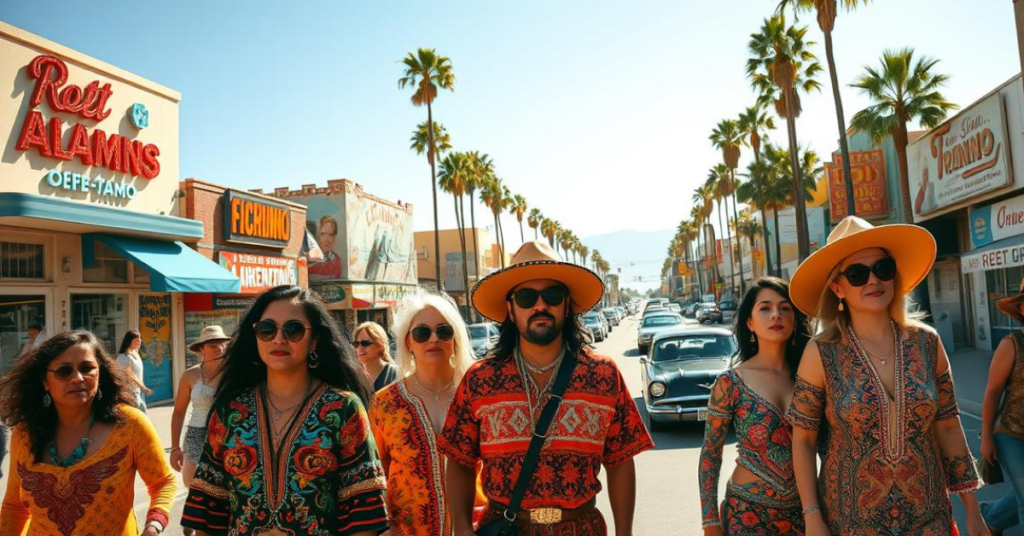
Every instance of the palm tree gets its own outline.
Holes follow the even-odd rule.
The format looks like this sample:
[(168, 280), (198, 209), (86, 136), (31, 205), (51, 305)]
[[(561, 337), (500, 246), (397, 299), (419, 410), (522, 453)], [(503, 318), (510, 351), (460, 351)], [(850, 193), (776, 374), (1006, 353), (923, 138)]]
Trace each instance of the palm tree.
[(563, 253), (567, 262), (573, 262), (570, 258), (570, 254), (573, 250), (573, 235), (571, 231), (567, 229), (563, 229), (559, 234), (558, 240), (562, 248)]
[(435, 276), (438, 290), (443, 290), (443, 281), (441, 277), (441, 270), (436, 178), (434, 133), (432, 114), (432, 104), (438, 93), (438, 88), (450, 90), (454, 88), (455, 77), (449, 58), (437, 55), (434, 49), (419, 48), (416, 54), (409, 52), (402, 62), (405, 66), (405, 74), (398, 81), (399, 88), (410, 86), (416, 88), (410, 100), (417, 106), (426, 106), (428, 111), (427, 127), (428, 137), (428, 151), (427, 156), (431, 169), (431, 182), (433, 201), (435, 259)]
[(511, 208), (512, 212), (515, 214), (519, 224), (521, 237), (521, 243), (525, 243), (523, 228), (523, 219), (528, 208), (526, 200), (522, 195), (517, 194), (513, 196), (513, 200)]
[[(700, 220), (704, 226), (710, 226), (710, 216), (714, 209), (715, 194), (713, 186), (706, 183), (696, 189), (693, 196), (694, 205), (700, 207)], [(714, 243), (710, 244), (712, 252), (712, 274), (710, 277), (715, 284), (715, 291), (722, 282), (722, 277), (719, 270), (718, 264), (717, 251)], [(705, 250), (710, 245), (705, 243)], [(701, 232), (705, 231), (702, 226)]]
[(866, 4), (868, 0), (781, 0), (777, 10), (781, 12), (788, 4), (794, 8), (794, 12), (816, 10), (818, 24), (824, 35), (826, 58), (832, 87), (837, 119), (847, 202), (847, 214), (855, 216), (855, 203), (844, 114), (833, 50), (832, 32), (834, 28), (838, 10), (840, 4), (848, 12), (856, 8), (860, 4)]
[[(757, 246), (756, 239), (763, 229), (761, 224), (748, 216), (746, 216), (736, 221), (736, 227), (738, 236), (747, 238), (752, 252)], [(757, 277), (757, 267), (758, 265), (752, 254), (752, 260), (751, 265), (753, 277)]]
[[(466, 179), (472, 174), (471, 161), (466, 153), (455, 152), (448, 155), (442, 160), (438, 176), (442, 190), (452, 194), (455, 205), (455, 211), (462, 255), (462, 271), (465, 291), (468, 299), (470, 289), (469, 282), (469, 266), (467, 258), (464, 205), (464, 199), (466, 192)], [(466, 321), (469, 322), (469, 300), (467, 299)]]
[(856, 114), (852, 120), (852, 127), (870, 134), (877, 144), (887, 135), (891, 135), (895, 145), (898, 159), (904, 219), (908, 224), (913, 222), (908, 176), (907, 147), (908, 143), (907, 122), (916, 119), (925, 129), (931, 129), (942, 123), (950, 110), (958, 109), (956, 105), (947, 101), (938, 89), (948, 81), (948, 76), (931, 72), (938, 60), (924, 56), (913, 62), (914, 50), (908, 47), (898, 50), (886, 50), (881, 59), (881, 71), (865, 66), (865, 72), (851, 86), (860, 89), (871, 98), (874, 104)]
[[(793, 181), (793, 173), (788, 151), (772, 144), (767, 144), (764, 149), (760, 175), (762, 179), (761, 197), (765, 208), (773, 211), (774, 224), (775, 228), (776, 266), (776, 273), (781, 275), (781, 243), (778, 211), (794, 205), (795, 198), (792, 187)], [(823, 171), (817, 156), (813, 151), (805, 150), (799, 159), (801, 163), (801, 175), (805, 197), (813, 196), (815, 191), (817, 178)]]
[(579, 246), (579, 262), (581, 266), (586, 266), (587, 261), (590, 251), (589, 247), (581, 243)]
[[(756, 105), (747, 108), (739, 117), (739, 128), (743, 136), (743, 142), (751, 147), (754, 153), (755, 165), (750, 178), (754, 183), (755, 197), (751, 198), (761, 210), (761, 221), (767, 221), (764, 207), (759, 197), (761, 190), (759, 183), (758, 172), (762, 169), (759, 165), (761, 160), (761, 144), (767, 131), (776, 128), (772, 117), (765, 112), (763, 105)], [(767, 225), (763, 225), (763, 242), (765, 246), (767, 273), (772, 274), (770, 250), (767, 246), (768, 242)]]
[[(714, 199), (718, 206), (719, 232), (726, 230), (726, 236), (727, 242), (722, 244), (723, 256), (723, 262), (726, 250), (728, 249), (730, 273), (730, 286), (734, 292), (737, 287), (735, 278), (736, 274), (733, 252), (731, 248), (732, 235), (729, 223), (730, 218), (728, 212), (729, 170), (724, 163), (715, 166), (709, 173), (706, 183), (712, 190)], [(725, 206), (725, 217), (723, 226), (723, 201)]]
[(498, 246), (501, 267), (505, 268), (505, 256), (501, 238), (500, 215), (504, 209), (504, 193), (505, 188), (500, 178), (496, 177), (492, 177), (482, 184), (480, 194), (481, 200), (491, 211), (494, 219), (495, 227), (496, 239)]
[(538, 229), (543, 218), (541, 211), (537, 208), (532, 208), (529, 215), (527, 219), (528, 225), (534, 230), (535, 234), (535, 241), (538, 237)]
[[(807, 91), (820, 89), (820, 85), (814, 78), (822, 68), (809, 48), (815, 43), (803, 40), (808, 28), (787, 26), (784, 17), (778, 15), (765, 20), (759, 33), (752, 34), (748, 47), (752, 57), (748, 60), (747, 73), (759, 95), (760, 102), (774, 102), (777, 111), (786, 118), (788, 131), (790, 157), (793, 169), (799, 170), (798, 154), (799, 146), (797, 141), (795, 120), (801, 109), (797, 90)], [(803, 189), (798, 186), (802, 182), (797, 175), (792, 185), (796, 199), (795, 203), (799, 258), (801, 263), (809, 254), (809, 242)]]
[[(473, 241), (474, 255), (479, 265), (480, 259), (478, 245), (477, 228), (475, 224), (475, 199), (474, 194), (486, 181), (495, 176), (493, 160), (486, 154), (482, 154), (477, 151), (472, 151), (468, 153), (471, 159), (471, 167), (473, 172), (467, 177), (466, 184), (466, 192), (470, 201), (470, 205), (471, 227), (473, 232), (472, 243)], [(479, 266), (477, 274), (479, 278)]]
[[(728, 198), (732, 199), (734, 219), (738, 217), (735, 194), (736, 186), (736, 176), (735, 171), (738, 166), (744, 135), (740, 129), (738, 121), (729, 119), (720, 121), (709, 138), (714, 147), (722, 151), (724, 164), (728, 169), (728, 173), (723, 183), (723, 193), (726, 197), (726, 204), (728, 208)], [(739, 268), (739, 285), (741, 295), (745, 288), (742, 266), (742, 248), (741, 241), (737, 239), (737, 246), (736, 261)]]

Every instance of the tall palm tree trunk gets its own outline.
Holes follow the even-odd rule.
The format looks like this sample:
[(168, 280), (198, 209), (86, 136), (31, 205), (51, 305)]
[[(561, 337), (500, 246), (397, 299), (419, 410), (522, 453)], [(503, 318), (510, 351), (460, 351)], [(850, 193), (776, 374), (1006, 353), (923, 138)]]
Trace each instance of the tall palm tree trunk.
[(906, 121), (898, 120), (892, 129), (892, 135), (897, 155), (898, 164), (898, 168), (900, 176), (900, 187), (905, 223), (913, 223), (913, 216), (909, 183), (909, 174), (907, 154), (908, 137), (906, 125)]
[[(727, 231), (728, 242), (725, 246), (721, 248), (723, 253), (723, 262), (725, 253), (728, 249), (730, 260), (729, 259), (730, 277), (730, 285), (735, 293), (736, 286), (735, 273), (735, 267), (733, 263), (733, 257), (731, 249), (731, 230), (728, 225), (728, 200), (725, 200), (725, 206), (726, 214), (725, 218), (726, 222), (725, 228)], [(719, 216), (720, 228), (722, 228), (722, 201), (718, 201)], [(717, 247), (715, 251), (717, 252)]]
[(521, 237), (521, 243), (525, 243), (524, 232), (523, 224), (522, 220), (519, 220), (519, 225)]
[(789, 148), (793, 178), (794, 202), (798, 248), (798, 263), (802, 263), (810, 254), (804, 191), (799, 156), (794, 111), (792, 107), (792, 88), (788, 88), (783, 91), (786, 107), (786, 117), (788, 134)]
[(760, 153), (759, 147), (754, 151), (755, 161), (755, 171), (753, 175), (754, 184), (759, 208), (761, 213), (763, 242), (766, 262), (765, 263), (767, 273), (772, 276), (772, 258), (770, 252), (768, 228), (765, 209), (763, 201), (764, 193), (761, 178), (762, 169), (760, 163)]
[(847, 215), (855, 215), (855, 208), (854, 187), (852, 183), (852, 177), (844, 113), (833, 50), (832, 32), (836, 16), (836, 0), (830, 0), (818, 3), (818, 21), (824, 35), (826, 57), (832, 88), (837, 120), (847, 202)]
[[(472, 235), (474, 258), (474, 274), (477, 281), (480, 279), (480, 257), (478, 249), (478, 242), (477, 231), (475, 223), (475, 204), (472, 190), (468, 194), (470, 202), (471, 223), (472, 229)], [(480, 319), (479, 313), (475, 311), (475, 308), (470, 307), (473, 312), (474, 317), (478, 320)], [(470, 296), (468, 288), (467, 290), (467, 297)]]
[(428, 159), (431, 169), (432, 198), (433, 204), (434, 236), (435, 269), (436, 287), (439, 292), (443, 290), (443, 281), (441, 277), (441, 268), (438, 212), (436, 174), (435, 162), (436, 158), (433, 132), (432, 107), (428, 99), (427, 105), (428, 113)]
[(469, 312), (472, 307), (469, 298), (469, 285), (467, 256), (466, 239), (464, 223), (464, 216), (460, 208), (460, 196), (453, 193), (453, 199), (461, 248), (462, 262), (462, 271), (466, 301), (466, 310), (460, 312), (467, 323), (469, 322)]
[(779, 224), (778, 209), (776, 206), (773, 210), (773, 214), (775, 229), (776, 264), (776, 276), (782, 278), (781, 261), (781, 245), (780, 236), (781, 234)]
[(739, 232), (739, 224), (738, 211), (736, 201), (736, 190), (735, 169), (730, 168), (732, 187), (732, 195), (731, 195), (733, 207), (734, 221), (737, 226), (737, 264), (739, 268), (739, 288), (740, 294), (735, 296), (737, 303), (745, 290), (745, 282), (743, 269), (742, 238)]

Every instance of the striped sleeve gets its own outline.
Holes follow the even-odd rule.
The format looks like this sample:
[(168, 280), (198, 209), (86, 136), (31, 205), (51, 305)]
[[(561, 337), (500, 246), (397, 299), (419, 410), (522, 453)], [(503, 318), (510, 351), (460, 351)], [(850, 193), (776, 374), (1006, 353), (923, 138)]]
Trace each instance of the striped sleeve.
[(339, 413), (337, 422), (344, 423), (340, 428), (337, 440), (337, 453), (341, 482), (338, 492), (337, 523), (337, 534), (345, 535), (368, 531), (379, 533), (389, 528), (387, 511), (385, 504), (386, 480), (383, 466), (380, 460), (366, 411), (357, 396), (346, 392), (345, 404), (333, 410)]

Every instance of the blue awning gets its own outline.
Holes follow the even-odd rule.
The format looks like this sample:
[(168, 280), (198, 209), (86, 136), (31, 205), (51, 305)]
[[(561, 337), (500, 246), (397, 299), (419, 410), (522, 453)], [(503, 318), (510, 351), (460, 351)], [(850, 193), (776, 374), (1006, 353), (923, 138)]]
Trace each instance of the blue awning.
[(232, 273), (180, 242), (159, 241), (97, 233), (82, 234), (82, 256), (84, 266), (95, 265), (95, 240), (101, 243), (146, 269), (150, 275), (150, 287), (152, 291), (167, 292), (208, 293), (239, 293), (241, 287), (239, 279)]

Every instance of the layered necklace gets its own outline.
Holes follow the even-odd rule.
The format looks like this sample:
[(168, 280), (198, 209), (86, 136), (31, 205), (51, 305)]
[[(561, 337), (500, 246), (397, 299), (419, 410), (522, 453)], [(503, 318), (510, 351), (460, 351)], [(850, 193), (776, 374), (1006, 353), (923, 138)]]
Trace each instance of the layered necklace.
[(414, 373), (410, 376), (412, 376), (414, 382), (423, 390), (430, 394), (434, 398), (435, 402), (440, 402), (441, 395), (447, 392), (452, 386), (454, 382), (454, 373), (452, 379), (443, 387), (439, 391), (435, 392), (429, 389), (422, 384), (418, 379), (417, 375)]
[(272, 425), (274, 436), (272, 439), (275, 445), (280, 442), (282, 436), (282, 432), (286, 432), (292, 425), (298, 416), (298, 412), (294, 412), (287, 420), (280, 425), (277, 424), (283, 414), (293, 410), (305, 402), (308, 398), (314, 386), (313, 377), (310, 376), (305, 392), (299, 402), (291, 406), (282, 409), (277, 407), (272, 400), (265, 382), (263, 386), (265, 398), (271, 409)]
[(517, 364), (526, 392), (527, 401), (530, 411), (530, 419), (536, 429), (536, 412), (545, 401), (553, 386), (553, 382), (556, 375), (552, 374), (541, 388), (530, 373), (542, 374), (557, 368), (562, 362), (567, 351), (563, 345), (558, 357), (549, 364), (542, 367), (534, 366), (524, 358), (518, 345), (515, 350), (515, 356)]
[(52, 462), (59, 467), (66, 468), (73, 466), (82, 460), (85, 456), (88, 449), (92, 442), (89, 436), (95, 422), (95, 415), (90, 417), (88, 428), (86, 432), (82, 437), (76, 448), (65, 458), (60, 457), (55, 440), (50, 446), (49, 452)]

